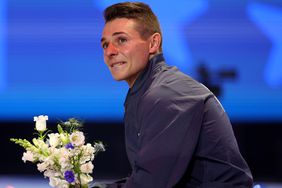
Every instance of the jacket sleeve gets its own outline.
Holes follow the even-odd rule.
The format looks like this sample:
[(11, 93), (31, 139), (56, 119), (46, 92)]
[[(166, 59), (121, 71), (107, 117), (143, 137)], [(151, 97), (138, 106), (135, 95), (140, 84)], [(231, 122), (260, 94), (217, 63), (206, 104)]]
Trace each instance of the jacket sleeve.
[(183, 96), (172, 93), (170, 93), (175, 91), (163, 92), (162, 91), (158, 93), (149, 93), (140, 104), (138, 120), (140, 124), (140, 149), (137, 155), (133, 168), (132, 174), (125, 183), (124, 187), (129, 188), (154, 188), (158, 187), (163, 188), (171, 188), (180, 180), (190, 162), (197, 144), (197, 141), (200, 133), (203, 115), (204, 101), (199, 97)]

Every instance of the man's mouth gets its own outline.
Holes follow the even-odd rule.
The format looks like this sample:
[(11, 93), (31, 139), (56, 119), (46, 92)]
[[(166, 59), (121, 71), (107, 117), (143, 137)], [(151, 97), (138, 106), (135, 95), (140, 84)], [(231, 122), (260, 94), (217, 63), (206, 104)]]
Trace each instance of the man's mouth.
[(112, 64), (111, 63), (111, 68), (117, 68), (125, 64), (127, 62), (121, 61), (120, 62), (116, 62)]

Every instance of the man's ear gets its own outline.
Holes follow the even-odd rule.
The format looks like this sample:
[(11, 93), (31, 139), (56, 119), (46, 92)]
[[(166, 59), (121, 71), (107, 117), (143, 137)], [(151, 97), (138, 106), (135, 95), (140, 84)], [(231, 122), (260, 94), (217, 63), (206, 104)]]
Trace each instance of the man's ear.
[(149, 53), (152, 54), (158, 53), (160, 48), (161, 41), (161, 37), (160, 33), (154, 33), (150, 38), (150, 44)]

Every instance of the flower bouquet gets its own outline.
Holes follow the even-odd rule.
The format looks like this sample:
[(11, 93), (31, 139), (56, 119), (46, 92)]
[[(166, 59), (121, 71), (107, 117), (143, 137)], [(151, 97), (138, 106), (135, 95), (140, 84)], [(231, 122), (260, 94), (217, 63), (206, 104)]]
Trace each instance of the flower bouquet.
[(38, 137), (32, 139), (32, 143), (25, 139), (19, 139), (11, 138), (10, 140), (21, 146), (26, 150), (23, 154), (22, 160), (25, 162), (29, 161), (37, 164), (38, 170), (44, 174), (44, 177), (48, 177), (50, 186), (60, 188), (88, 188), (88, 185), (93, 179), (90, 174), (92, 173), (94, 167), (92, 163), (96, 154), (100, 151), (105, 151), (104, 146), (101, 142), (95, 142), (93, 146), (89, 143), (85, 144), (85, 138), (83, 132), (79, 131), (82, 125), (78, 120), (72, 118), (65, 122), (62, 122), (57, 125), (58, 133), (50, 133), (51, 131), (46, 128), (46, 121), (48, 120), (48, 116), (41, 115), (33, 118), (36, 123), (35, 129)]

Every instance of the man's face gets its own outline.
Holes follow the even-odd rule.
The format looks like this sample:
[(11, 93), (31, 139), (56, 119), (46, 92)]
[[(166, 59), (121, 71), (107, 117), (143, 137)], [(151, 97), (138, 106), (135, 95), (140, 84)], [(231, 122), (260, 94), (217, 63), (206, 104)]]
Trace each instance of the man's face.
[(149, 40), (142, 39), (139, 33), (136, 29), (136, 21), (132, 19), (121, 18), (117, 18), (105, 24), (104, 29), (102, 35), (101, 44), (103, 49), (104, 55), (104, 59), (105, 63), (108, 67), (112, 75), (115, 80), (125, 80), (131, 88), (140, 73), (145, 67), (148, 61), (150, 53), (149, 52), (150, 43)]

